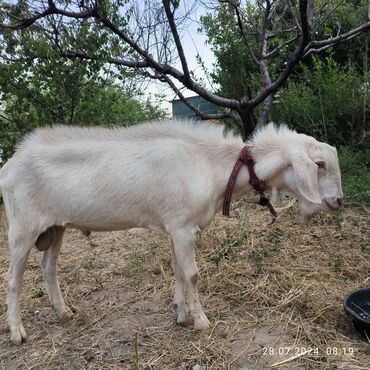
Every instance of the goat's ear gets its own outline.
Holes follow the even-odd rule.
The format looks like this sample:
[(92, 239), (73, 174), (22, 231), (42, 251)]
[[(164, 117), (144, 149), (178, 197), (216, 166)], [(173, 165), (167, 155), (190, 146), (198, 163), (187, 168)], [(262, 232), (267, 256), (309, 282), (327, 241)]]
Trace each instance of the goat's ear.
[(293, 169), (294, 177), (297, 189), (300, 195), (304, 198), (310, 202), (319, 204), (321, 203), (321, 199), (319, 191), (318, 178), (318, 170), (317, 166), (313, 160), (311, 159), (306, 151), (301, 149), (302, 150), (293, 150), (290, 154), (290, 161), (292, 165)]

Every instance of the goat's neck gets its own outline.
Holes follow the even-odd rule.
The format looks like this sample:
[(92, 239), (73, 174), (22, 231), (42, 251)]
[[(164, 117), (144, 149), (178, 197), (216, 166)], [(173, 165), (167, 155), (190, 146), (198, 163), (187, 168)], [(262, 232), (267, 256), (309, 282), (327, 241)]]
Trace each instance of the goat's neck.
[[(217, 201), (217, 209), (219, 210), (222, 205), (226, 189), (231, 173), (235, 164), (239, 157), (240, 152), (244, 145), (243, 142), (239, 145), (225, 147), (223, 150), (219, 150), (217, 158), (211, 156), (210, 158), (212, 167), (215, 174), (215, 194)], [(247, 166), (243, 165), (237, 177), (233, 192), (232, 200), (234, 200), (254, 190), (253, 188), (249, 183), (249, 172)]]

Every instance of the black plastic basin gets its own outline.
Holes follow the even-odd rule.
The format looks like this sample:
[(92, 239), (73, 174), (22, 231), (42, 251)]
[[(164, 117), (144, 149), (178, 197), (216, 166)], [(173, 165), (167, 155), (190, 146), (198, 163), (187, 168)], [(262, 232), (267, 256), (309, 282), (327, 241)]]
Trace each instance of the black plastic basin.
[(356, 327), (361, 331), (365, 331), (367, 335), (370, 335), (370, 288), (364, 288), (359, 290), (358, 290), (351, 293), (346, 297), (343, 304), (345, 312), (351, 317)]

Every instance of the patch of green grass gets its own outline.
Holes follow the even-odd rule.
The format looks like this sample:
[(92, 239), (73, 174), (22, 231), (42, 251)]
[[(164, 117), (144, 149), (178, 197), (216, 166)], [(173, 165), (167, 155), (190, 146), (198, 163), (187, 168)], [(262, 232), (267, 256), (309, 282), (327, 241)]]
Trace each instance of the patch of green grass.
[(238, 221), (233, 224), (227, 225), (216, 232), (211, 225), (202, 235), (198, 235), (196, 244), (198, 249), (203, 251), (209, 249), (209, 244), (211, 239), (215, 242), (215, 246), (211, 253), (210, 253), (207, 258), (218, 266), (221, 261), (225, 260), (230, 261), (234, 261), (241, 249), (246, 247), (251, 231), (248, 218), (247, 218), (245, 213), (239, 214), (242, 211), (236, 207), (234, 212), (239, 215), (233, 219)]

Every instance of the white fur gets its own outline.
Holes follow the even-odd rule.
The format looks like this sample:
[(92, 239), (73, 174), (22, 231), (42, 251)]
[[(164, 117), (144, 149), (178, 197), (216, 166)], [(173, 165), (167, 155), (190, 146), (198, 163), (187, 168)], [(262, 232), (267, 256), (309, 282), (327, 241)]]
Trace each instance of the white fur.
[[(207, 226), (221, 207), (229, 175), (243, 145), (240, 139), (232, 136), (224, 137), (222, 127), (176, 121), (149, 123), (126, 129), (84, 128), (60, 126), (39, 129), (29, 135), (19, 146), (15, 154), (0, 171), (0, 188), (3, 194), (9, 225), (9, 243), (11, 260), (8, 277), (8, 322), (13, 343), (19, 344), (26, 335), (20, 318), (19, 297), (23, 274), (30, 249), (35, 243), (40, 250), (44, 250), (41, 263), (50, 300), (58, 313), (65, 318), (72, 314), (63, 301), (56, 274), (56, 264), (65, 227), (99, 231), (144, 227), (167, 232), (171, 238), (174, 271), (176, 276), (174, 301), (177, 305), (178, 323), (201, 329), (208, 327), (209, 322), (200, 305), (197, 289), (198, 270), (194, 257), (195, 234)], [(327, 211), (339, 208), (337, 199), (342, 197), (339, 167), (335, 149), (308, 136), (299, 134), (284, 127), (276, 128), (271, 124), (256, 134), (248, 144), (255, 159), (257, 176), (279, 191), (292, 193), (299, 199), (304, 218), (320, 210)], [(247, 168), (243, 167), (238, 177), (234, 191), (234, 198), (251, 191)], [(327, 170), (318, 170), (315, 161), (325, 161)]]

